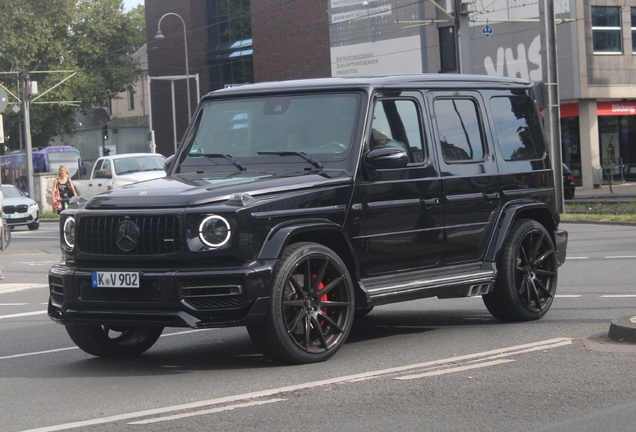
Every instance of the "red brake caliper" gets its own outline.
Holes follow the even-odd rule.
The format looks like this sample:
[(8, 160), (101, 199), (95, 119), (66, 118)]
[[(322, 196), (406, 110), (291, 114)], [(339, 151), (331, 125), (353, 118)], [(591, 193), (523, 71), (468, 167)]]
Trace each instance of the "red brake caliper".
[[(323, 302), (329, 301), (328, 300), (328, 296), (329, 295), (325, 294), (319, 298)], [(321, 291), (325, 286), (323, 282), (320, 282), (318, 286), (318, 291)], [(324, 315), (327, 315), (327, 311), (328, 311), (327, 307), (322, 307), (321, 310)], [(325, 322), (324, 320), (319, 320), (321, 327), (324, 326)], [(313, 274), (312, 273), (312, 278), (314, 281), (317, 277), (317, 275)]]

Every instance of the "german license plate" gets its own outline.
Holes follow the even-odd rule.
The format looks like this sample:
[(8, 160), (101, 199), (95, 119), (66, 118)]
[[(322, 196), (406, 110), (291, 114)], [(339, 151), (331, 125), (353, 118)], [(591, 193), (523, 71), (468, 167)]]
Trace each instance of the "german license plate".
[(140, 288), (140, 277), (139, 272), (115, 272), (93, 271), (92, 274), (92, 287), (100, 288), (104, 287), (111, 288)]

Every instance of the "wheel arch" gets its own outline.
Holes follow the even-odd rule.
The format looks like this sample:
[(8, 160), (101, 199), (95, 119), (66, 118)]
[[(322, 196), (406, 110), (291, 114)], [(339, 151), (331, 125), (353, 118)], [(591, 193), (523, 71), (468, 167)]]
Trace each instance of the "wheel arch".
[(334, 251), (346, 265), (353, 282), (356, 299), (356, 304), (361, 297), (366, 299), (366, 295), (360, 287), (359, 282), (359, 270), (352, 245), (345, 231), (341, 226), (326, 219), (307, 220), (284, 222), (273, 227), (270, 231), (258, 254), (258, 259), (263, 260), (279, 259), (285, 248), (292, 244), (302, 242), (311, 242), (323, 245)]
[(500, 213), (496, 225), (496, 229), (485, 255), (485, 261), (492, 262), (496, 262), (499, 260), (502, 248), (515, 221), (522, 219), (526, 219), (535, 220), (545, 227), (550, 234), (554, 243), (556, 244), (555, 234), (559, 221), (559, 217), (556, 212), (543, 202), (526, 201), (520, 202), (512, 202), (507, 204)]

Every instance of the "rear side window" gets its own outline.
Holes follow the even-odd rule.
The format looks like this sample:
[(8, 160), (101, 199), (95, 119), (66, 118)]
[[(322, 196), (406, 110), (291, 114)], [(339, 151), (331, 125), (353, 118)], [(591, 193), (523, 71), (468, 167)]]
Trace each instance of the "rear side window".
[(435, 99), (434, 106), (443, 158), (447, 163), (460, 162), (468, 162), (482, 160), (485, 155), (485, 145), (477, 105), (474, 100), (465, 98), (441, 99)]
[(499, 148), (503, 159), (507, 161), (518, 161), (538, 159), (543, 158), (545, 151), (539, 121), (531, 99), (524, 96), (510, 96), (508, 97), (495, 97), (490, 100), (490, 104), (499, 144)]

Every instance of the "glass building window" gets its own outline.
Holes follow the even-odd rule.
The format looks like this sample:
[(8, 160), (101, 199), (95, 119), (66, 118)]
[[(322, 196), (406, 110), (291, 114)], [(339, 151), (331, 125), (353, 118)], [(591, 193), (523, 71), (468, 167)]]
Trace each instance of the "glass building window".
[(593, 51), (596, 53), (618, 53), (622, 52), (621, 39), (621, 26), (620, 7), (608, 6), (592, 6), (592, 23)]
[(440, 56), (441, 72), (453, 72), (457, 71), (456, 37), (454, 26), (439, 28)]
[(129, 110), (134, 110), (135, 108), (135, 91), (132, 89), (131, 88), (128, 92), (129, 96)]
[(210, 91), (225, 87), (254, 82), (252, 41), (250, 11), (250, 0), (207, 0), (208, 26), (208, 59), (210, 82)]
[(636, 54), (636, 7), (631, 7), (631, 27), (632, 47), (632, 52)]

